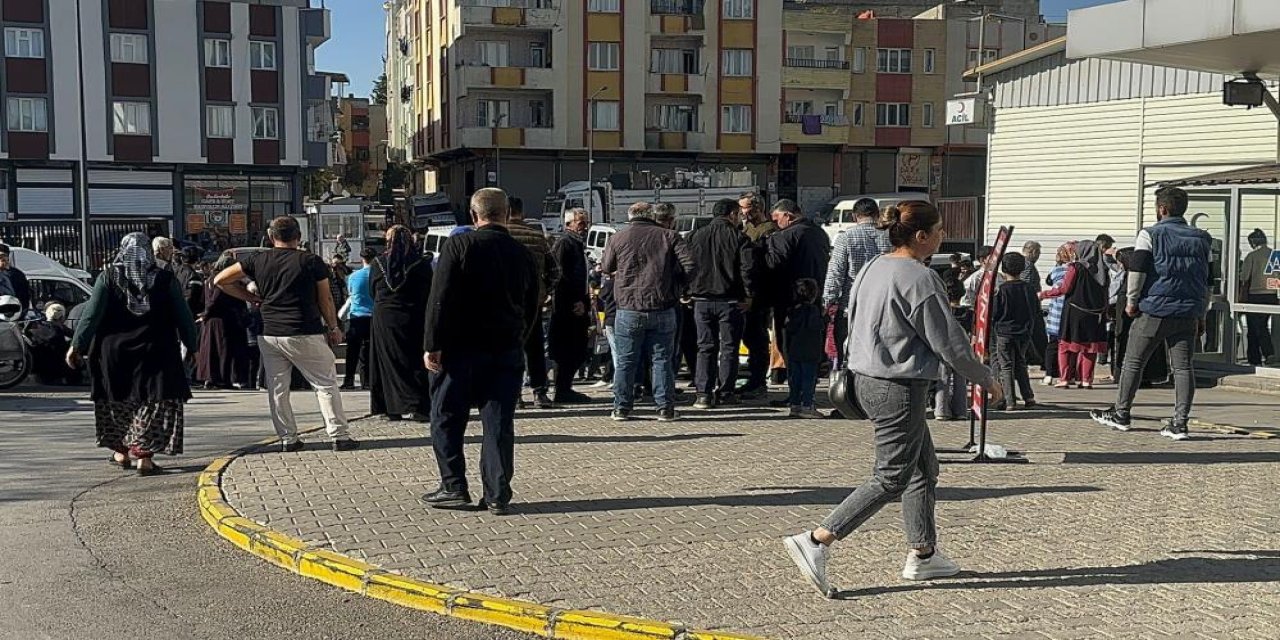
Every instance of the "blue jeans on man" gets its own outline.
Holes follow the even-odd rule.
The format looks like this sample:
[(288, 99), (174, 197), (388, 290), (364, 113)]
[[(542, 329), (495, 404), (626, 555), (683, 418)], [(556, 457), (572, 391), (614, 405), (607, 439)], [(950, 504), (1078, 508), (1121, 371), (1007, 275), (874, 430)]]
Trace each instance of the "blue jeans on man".
[(643, 353), (652, 353), (652, 381), (655, 404), (660, 409), (674, 407), (675, 370), (674, 345), (677, 322), (675, 309), (671, 308), (659, 311), (636, 311), (619, 309), (615, 320), (614, 337), (616, 348), (616, 369), (614, 383), (614, 409), (631, 410), (634, 406), (635, 383), (638, 376), (644, 370)]

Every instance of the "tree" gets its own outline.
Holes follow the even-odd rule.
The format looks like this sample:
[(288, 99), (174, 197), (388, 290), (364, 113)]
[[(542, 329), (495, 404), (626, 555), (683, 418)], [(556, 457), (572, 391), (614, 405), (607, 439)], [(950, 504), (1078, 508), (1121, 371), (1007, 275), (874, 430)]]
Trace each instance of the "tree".
[(389, 162), (381, 175), (378, 190), (378, 201), (383, 204), (390, 204), (394, 203), (393, 190), (403, 188), (409, 176), (412, 165), (408, 163)]
[(304, 175), (304, 191), (307, 196), (314, 199), (318, 199), (326, 192), (335, 176), (334, 172), (329, 168), (321, 168), (309, 169)]
[(376, 79), (373, 85), (370, 97), (372, 102), (377, 105), (386, 105), (388, 100), (387, 85), (387, 76), (385, 72)]

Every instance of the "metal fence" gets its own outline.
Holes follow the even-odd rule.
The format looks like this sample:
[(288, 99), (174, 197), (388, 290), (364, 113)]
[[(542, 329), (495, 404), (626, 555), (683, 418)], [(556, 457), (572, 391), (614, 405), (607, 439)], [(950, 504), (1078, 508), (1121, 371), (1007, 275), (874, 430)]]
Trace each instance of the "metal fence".
[(650, 4), (651, 14), (658, 15), (689, 15), (702, 14), (704, 9), (704, 0), (650, 0)]
[(109, 221), (91, 221), (90, 236), (90, 259), (86, 262), (83, 258), (81, 239), (83, 233), (80, 221), (36, 222), (25, 221), (0, 223), (0, 238), (5, 244), (27, 248), (43, 254), (65, 265), (96, 271), (114, 256), (123, 237), (131, 232), (142, 231), (151, 237), (171, 234), (170, 221), (142, 220), (113, 220)]
[(784, 59), (784, 66), (791, 67), (831, 69), (849, 69), (849, 61), (806, 58), (796, 58), (788, 57)]
[(978, 206), (978, 197), (969, 197), (967, 198), (943, 198), (938, 200), (937, 205), (943, 221), (943, 227), (948, 238), (952, 240), (976, 240), (979, 234), (976, 226)]

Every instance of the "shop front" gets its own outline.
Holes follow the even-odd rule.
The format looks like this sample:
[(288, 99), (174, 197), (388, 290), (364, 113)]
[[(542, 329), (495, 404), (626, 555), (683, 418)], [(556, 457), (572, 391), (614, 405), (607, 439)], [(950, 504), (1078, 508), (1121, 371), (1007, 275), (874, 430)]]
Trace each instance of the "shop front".
[(207, 252), (219, 252), (228, 248), (262, 244), (269, 221), (274, 217), (299, 213), (298, 182), (295, 175), (229, 174), (206, 174), (188, 173), (183, 176), (183, 215), (181, 219), (183, 238), (200, 246)]

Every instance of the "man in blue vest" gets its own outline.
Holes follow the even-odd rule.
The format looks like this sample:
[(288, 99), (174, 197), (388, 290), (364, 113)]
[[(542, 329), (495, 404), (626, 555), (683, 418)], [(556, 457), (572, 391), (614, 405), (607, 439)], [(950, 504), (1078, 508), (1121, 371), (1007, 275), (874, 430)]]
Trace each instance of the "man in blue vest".
[(1168, 346), (1169, 361), (1175, 385), (1175, 406), (1172, 420), (1167, 421), (1160, 434), (1176, 441), (1188, 439), (1187, 424), (1195, 390), (1192, 360), (1195, 341), (1203, 334), (1210, 293), (1211, 236), (1205, 231), (1190, 226), (1184, 217), (1188, 204), (1187, 192), (1177, 188), (1163, 188), (1156, 193), (1158, 223), (1139, 231), (1127, 283), (1128, 304), (1125, 313), (1134, 319), (1125, 353), (1116, 402), (1112, 408), (1090, 412), (1094, 421), (1121, 431), (1130, 431), (1130, 412), (1146, 362), (1157, 349)]

